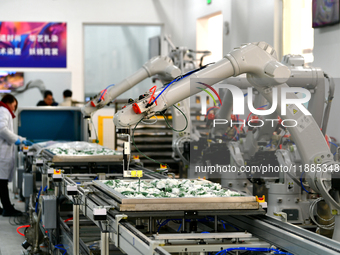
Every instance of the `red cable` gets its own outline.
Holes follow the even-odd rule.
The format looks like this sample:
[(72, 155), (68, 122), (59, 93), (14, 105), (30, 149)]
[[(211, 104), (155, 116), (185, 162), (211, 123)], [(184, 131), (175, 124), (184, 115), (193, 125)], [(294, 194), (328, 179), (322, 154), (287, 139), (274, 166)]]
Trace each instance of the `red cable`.
[(221, 108), (217, 106), (213, 106), (209, 108), (208, 108), (206, 112), (208, 113), (205, 115), (205, 119), (207, 116), (209, 111), (214, 108), (219, 109)]
[(252, 112), (250, 112), (246, 120), (246, 123), (248, 123), (248, 120), (249, 118), (252, 114)]
[(207, 112), (211, 109), (215, 108), (219, 109), (221, 108), (217, 106), (213, 106), (209, 108), (208, 107)]
[(335, 138), (331, 136), (329, 137), (333, 140), (335, 141), (333, 142), (337, 142), (336, 138)]
[(236, 138), (236, 135), (240, 133), (238, 128), (235, 126), (234, 127), (235, 129), (237, 134), (233, 137), (234, 140), (238, 140)]
[(65, 222), (65, 223), (71, 220), (73, 220), (73, 217), (69, 218), (63, 221)]
[(18, 231), (20, 230), (18, 229), (30, 227), (30, 225), (22, 225), (24, 226), (19, 226), (17, 229), (17, 233), (23, 236), (25, 236), (25, 235)]
[[(243, 131), (243, 129), (245, 126), (243, 123), (240, 128), (240, 131)], [(245, 121), (241, 119), (238, 120), (241, 120), (243, 122)]]
[[(241, 123), (240, 131), (242, 131), (244, 126), (246, 125), (242, 124)], [(239, 122), (244, 122), (244, 120), (239, 118)]]
[(149, 91), (151, 92), (153, 90), (152, 94), (148, 103), (149, 105), (153, 99), (155, 99), (154, 95), (156, 90), (157, 86), (153, 86)]
[(103, 93), (105, 90), (104, 88), (101, 92), (100, 90), (100, 94), (101, 94), (99, 98), (99, 100), (101, 100), (103, 95)]
[(103, 98), (107, 92), (107, 89), (104, 89), (100, 98), (100, 100), (103, 100)]
[(329, 148), (330, 148), (330, 145), (329, 141), (328, 137), (329, 139), (328, 135), (325, 135), (325, 139)]
[[(252, 114), (252, 112), (250, 112), (246, 120), (246, 123), (248, 123), (249, 118)], [(257, 110), (265, 108), (267, 106), (262, 106), (264, 107), (260, 107), (255, 110)]]

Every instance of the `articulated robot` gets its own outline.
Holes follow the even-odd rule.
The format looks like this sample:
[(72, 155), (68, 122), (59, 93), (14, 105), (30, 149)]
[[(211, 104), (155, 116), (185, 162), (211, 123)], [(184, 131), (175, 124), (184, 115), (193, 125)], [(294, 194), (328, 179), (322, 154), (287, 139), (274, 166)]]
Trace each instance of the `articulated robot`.
[[(138, 70), (133, 74), (116, 85), (110, 86), (100, 92), (97, 96), (82, 107), (82, 112), (85, 118), (90, 118), (93, 113), (110, 103), (120, 95), (133, 87), (148, 77), (154, 77), (161, 81), (164, 84), (170, 82), (181, 75), (195, 67), (193, 60), (189, 58), (185, 59), (187, 52), (196, 53), (201, 53), (187, 50), (186, 48), (177, 48), (173, 46), (173, 48), (169, 56), (164, 57), (158, 56), (151, 59), (147, 62)], [(184, 150), (185, 144), (190, 141), (190, 138), (195, 137), (198, 141), (198, 135), (193, 133), (190, 117), (190, 111), (188, 99), (186, 99), (176, 104), (177, 109), (172, 106), (172, 115), (173, 129), (178, 130), (183, 128), (184, 118), (180, 110), (187, 116), (187, 127), (180, 132), (173, 132), (173, 141), (172, 145), (173, 151), (173, 158), (176, 160), (183, 160), (184, 165), (188, 165), (188, 156), (186, 157), (182, 154), (185, 154)], [(208, 54), (208, 52), (203, 52), (204, 54)]]
[[(330, 110), (330, 106), (334, 93), (334, 84), (328, 76), (320, 68), (304, 67), (304, 61), (302, 56), (294, 56), (288, 55), (283, 58), (282, 63), (288, 66), (291, 72), (291, 76), (286, 83), (290, 87), (304, 87), (311, 91), (311, 98), (308, 104), (308, 109), (316, 122), (325, 135)], [(258, 144), (262, 142), (266, 142), (270, 140), (276, 127), (269, 122), (265, 122), (261, 128), (247, 134), (243, 147), (243, 153), (246, 160), (248, 160), (255, 155), (258, 150)], [(223, 103), (221, 107), (217, 112), (214, 119), (230, 119), (232, 112), (233, 97), (230, 91), (226, 91), (222, 101)], [(226, 79), (224, 82), (231, 84), (243, 89), (251, 88), (253, 86), (247, 80), (245, 76), (239, 76)], [(221, 137), (226, 130), (225, 125), (217, 125), (212, 128), (211, 135), (214, 138)], [(254, 107), (257, 108), (268, 103), (261, 94), (255, 94)], [(325, 91), (326, 90), (325, 77), (330, 80), (329, 92), (326, 109), (319, 106), (324, 105)], [(276, 118), (279, 114), (273, 111), (273, 114), (268, 116), (268, 119)]]
[[(85, 105), (81, 110), (85, 118), (91, 118), (92, 114), (98, 110), (109, 104), (118, 97), (118, 96), (127, 91), (142, 81), (149, 77), (156, 76), (163, 83), (169, 82), (177, 77), (181, 75), (181, 70), (177, 66), (173, 65), (173, 62), (170, 57), (156, 56), (148, 61), (138, 70), (127, 78), (115, 85), (111, 85), (102, 91)], [(125, 142), (123, 147), (124, 159), (123, 163), (124, 173), (127, 173), (129, 166), (129, 162), (128, 155), (130, 155), (130, 139), (129, 134), (121, 134), (127, 136), (128, 136), (128, 142)]]
[[(208, 67), (174, 83), (165, 90), (157, 90), (154, 94), (155, 99), (149, 104), (151, 94), (145, 96), (143, 99), (135, 101), (116, 113), (114, 120), (116, 127), (125, 128), (136, 125), (144, 119), (153, 116), (156, 112), (160, 112), (165, 110), (176, 103), (199, 92), (204, 89), (232, 76), (237, 76), (246, 72), (248, 80), (267, 101), (271, 105), (277, 104), (276, 111), (281, 118), (288, 119), (298, 124), (296, 126), (289, 124), (287, 128), (293, 139), (301, 157), (302, 167), (301, 171), (305, 171), (305, 177), (312, 189), (317, 192), (323, 197), (330, 207), (332, 213), (335, 217), (335, 230), (333, 235), (333, 239), (340, 240), (340, 214), (338, 174), (339, 166), (333, 159), (333, 157), (318, 124), (312, 116), (306, 114), (306, 109), (300, 104), (293, 102), (299, 100), (286, 83), (290, 77), (292, 71), (287, 66), (277, 61), (276, 52), (272, 47), (264, 42), (245, 44), (227, 54), (223, 59)], [(281, 93), (286, 93), (289, 99), (293, 100), (288, 104), (281, 106)], [(273, 93), (275, 96), (273, 100)]]
[[(191, 99), (187, 98), (177, 103), (176, 102), (176, 107), (172, 106), (171, 109), (172, 115), (173, 135), (172, 144), (173, 154), (172, 156), (175, 160), (183, 162), (183, 168), (186, 169), (189, 167), (190, 151), (190, 143), (194, 141), (198, 141), (200, 139), (200, 135), (198, 131), (193, 127), (192, 122), (190, 116), (190, 100)], [(209, 55), (212, 53), (209, 51), (199, 51), (191, 50), (185, 47), (175, 47), (171, 40), (165, 35), (165, 39), (168, 43), (171, 49), (169, 56), (173, 61), (175, 66), (179, 67), (183, 75), (187, 74), (194, 70), (197, 70), (197, 66), (202, 67), (204, 57)], [(196, 54), (202, 54), (199, 60), (199, 64), (194, 63), (199, 59), (195, 59)], [(184, 126), (188, 126), (184, 130), (183, 129)], [(183, 130), (179, 132), (174, 130)], [(179, 108), (182, 112), (182, 113), (178, 110)], [(180, 171), (180, 177), (182, 174)], [(186, 118), (183, 116), (184, 114)]]
[(11, 93), (14, 95), (20, 94), (28, 90), (29, 89), (34, 88), (38, 88), (38, 89), (43, 97), (44, 97), (44, 93), (46, 89), (45, 85), (43, 81), (39, 79), (36, 80), (30, 81), (24, 86), (24, 87), (14, 91)]
[(90, 100), (83, 108), (82, 106), (82, 112), (85, 117), (90, 118), (91, 114), (105, 106), (110, 103), (120, 95), (133, 87), (145, 79), (158, 74), (158, 78), (165, 82), (173, 80), (181, 74), (181, 72), (178, 67), (174, 66), (172, 60), (168, 57), (156, 56), (151, 59), (147, 62), (138, 70), (133, 74), (119, 83), (113, 86), (110, 86), (97, 95), (94, 99)]
[[(272, 135), (278, 129), (279, 124), (273, 125), (269, 122), (265, 122), (262, 127), (250, 130), (241, 137), (235, 141), (228, 142), (228, 146), (233, 159), (233, 165), (240, 167), (240, 165), (257, 166), (262, 163), (272, 165), (289, 167), (293, 164), (297, 167), (302, 167), (301, 157), (296, 146), (288, 133), (285, 135)], [(334, 92), (334, 83), (332, 83), (332, 79), (319, 68), (305, 67), (303, 57), (295, 55), (287, 55), (283, 57), (282, 63), (288, 66), (291, 72), (291, 78), (285, 83), (291, 87), (306, 87), (311, 93), (311, 98), (308, 104), (308, 109), (319, 127), (324, 132), (326, 131), (331, 102)], [(258, 174), (252, 177), (261, 178), (261, 184), (265, 180), (265, 185), (269, 188), (267, 197), (268, 201), (268, 215), (273, 215), (277, 212), (287, 212), (290, 223), (296, 223), (300, 224), (309, 223), (309, 216), (310, 202), (307, 200), (306, 193), (301, 194), (302, 187), (302, 178), (303, 174), (300, 171), (296, 173), (286, 173), (276, 174), (275, 179), (271, 178)], [(229, 187), (251, 194), (253, 181), (249, 182), (251, 174), (237, 172), (233, 179), (231, 175), (221, 176), (221, 182), (222, 186)], [(233, 99), (231, 91), (226, 91), (223, 99), (221, 108), (215, 113), (215, 119), (230, 119), (232, 115), (232, 107)], [(239, 76), (226, 79), (224, 82), (235, 85), (240, 88), (247, 89), (253, 86), (247, 80), (245, 76)], [(221, 139), (226, 130), (226, 125), (217, 125), (211, 129), (211, 136), (216, 139)], [(267, 102), (261, 94), (255, 94), (254, 101), (254, 107), (257, 108), (263, 105), (267, 105)], [(324, 102), (326, 87), (325, 78), (329, 79), (329, 87), (327, 105), (324, 111)], [(267, 119), (276, 119), (279, 114), (275, 112), (267, 117)], [(281, 133), (285, 133), (284, 128), (281, 127)], [(242, 163), (238, 165), (236, 161), (241, 161)], [(276, 147), (281, 145), (282, 149)], [(273, 181), (279, 179), (278, 183)], [(234, 127), (227, 127), (234, 130)]]

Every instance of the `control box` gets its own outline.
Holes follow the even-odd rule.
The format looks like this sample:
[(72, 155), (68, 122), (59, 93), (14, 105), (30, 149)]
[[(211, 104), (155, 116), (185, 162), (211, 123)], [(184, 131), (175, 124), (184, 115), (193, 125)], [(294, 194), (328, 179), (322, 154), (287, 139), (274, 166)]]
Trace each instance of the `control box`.
[(29, 198), (32, 193), (33, 195), (33, 175), (29, 173), (25, 173), (23, 174), (22, 185), (22, 193), (23, 197), (28, 198)]
[(42, 223), (44, 228), (47, 229), (55, 229), (57, 226), (57, 200), (56, 196), (52, 195), (45, 195), (47, 196), (42, 196)]
[(25, 169), (23, 168), (18, 168), (16, 172), (17, 187), (18, 189), (22, 189), (23, 177), (24, 172), (25, 174)]

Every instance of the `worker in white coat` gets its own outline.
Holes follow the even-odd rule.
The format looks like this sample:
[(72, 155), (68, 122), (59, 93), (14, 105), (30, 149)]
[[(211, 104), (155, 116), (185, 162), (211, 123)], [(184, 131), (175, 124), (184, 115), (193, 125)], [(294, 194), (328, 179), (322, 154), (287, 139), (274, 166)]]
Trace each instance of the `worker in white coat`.
[(13, 95), (9, 94), (5, 94), (2, 98), (0, 102), (0, 198), (3, 208), (4, 209), (0, 208), (0, 213), (4, 216), (19, 216), (23, 213), (14, 208), (9, 199), (8, 182), (12, 180), (12, 177), (14, 173), (15, 165), (15, 145), (19, 145), (22, 143), (28, 146), (33, 144), (24, 138), (15, 134), (13, 131), (13, 118), (15, 118), (14, 112), (16, 111), (18, 104), (17, 99)]
[(68, 90), (65, 90), (63, 91), (63, 95), (64, 101), (58, 105), (61, 106), (74, 106), (73, 104), (72, 95), (72, 91), (67, 89)]

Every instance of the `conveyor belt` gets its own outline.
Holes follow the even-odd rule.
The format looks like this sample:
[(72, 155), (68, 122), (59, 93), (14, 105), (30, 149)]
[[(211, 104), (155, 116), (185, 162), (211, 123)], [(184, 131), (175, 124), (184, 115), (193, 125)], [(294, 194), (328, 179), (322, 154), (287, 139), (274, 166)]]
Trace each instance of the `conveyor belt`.
[(154, 171), (141, 167), (137, 166), (132, 166), (131, 169), (136, 170), (143, 170), (143, 174), (145, 179), (166, 179), (169, 177), (164, 175), (163, 175)]
[(329, 254), (340, 254), (340, 243), (320, 235), (298, 227), (294, 225), (277, 220), (267, 216), (263, 215), (261, 216), (234, 216), (222, 217), (220, 218), (242, 229), (246, 230), (254, 235), (287, 251), (297, 255), (304, 254), (322, 255)]
[[(123, 226), (136, 236), (146, 244), (146, 245), (150, 246), (150, 242), (147, 239), (145, 235), (140, 232), (132, 226), (127, 222), (121, 222), (119, 223)], [(165, 255), (170, 254), (162, 249), (163, 248), (158, 247), (156, 249), (155, 247), (155, 252), (160, 255)]]
[[(68, 240), (69, 238), (70, 242), (71, 243), (72, 243), (73, 237), (73, 233), (67, 225), (62, 219), (60, 219), (60, 223), (61, 229), (64, 234), (64, 239), (66, 235)], [(90, 255), (91, 254), (88, 248), (84, 242), (80, 239), (79, 242), (80, 254), (86, 255)], [(69, 250), (72, 250), (70, 247)]]
[[(190, 215), (192, 216), (191, 217), (203, 218), (207, 216), (215, 216), (215, 215), (219, 217), (221, 216), (238, 215), (263, 215), (266, 213), (263, 209), (259, 209), (257, 210), (217, 210), (201, 211), (197, 211), (195, 216)], [(130, 218), (140, 218), (144, 217), (163, 218), (174, 218), (178, 217), (182, 218), (184, 217), (191, 218), (189, 217), (191, 216), (185, 215), (186, 211), (166, 211), (166, 216), (164, 216), (164, 211), (145, 211), (143, 212), (123, 212)], [(123, 213), (117, 210), (112, 210), (111, 213), (112, 216), (117, 215)]]

